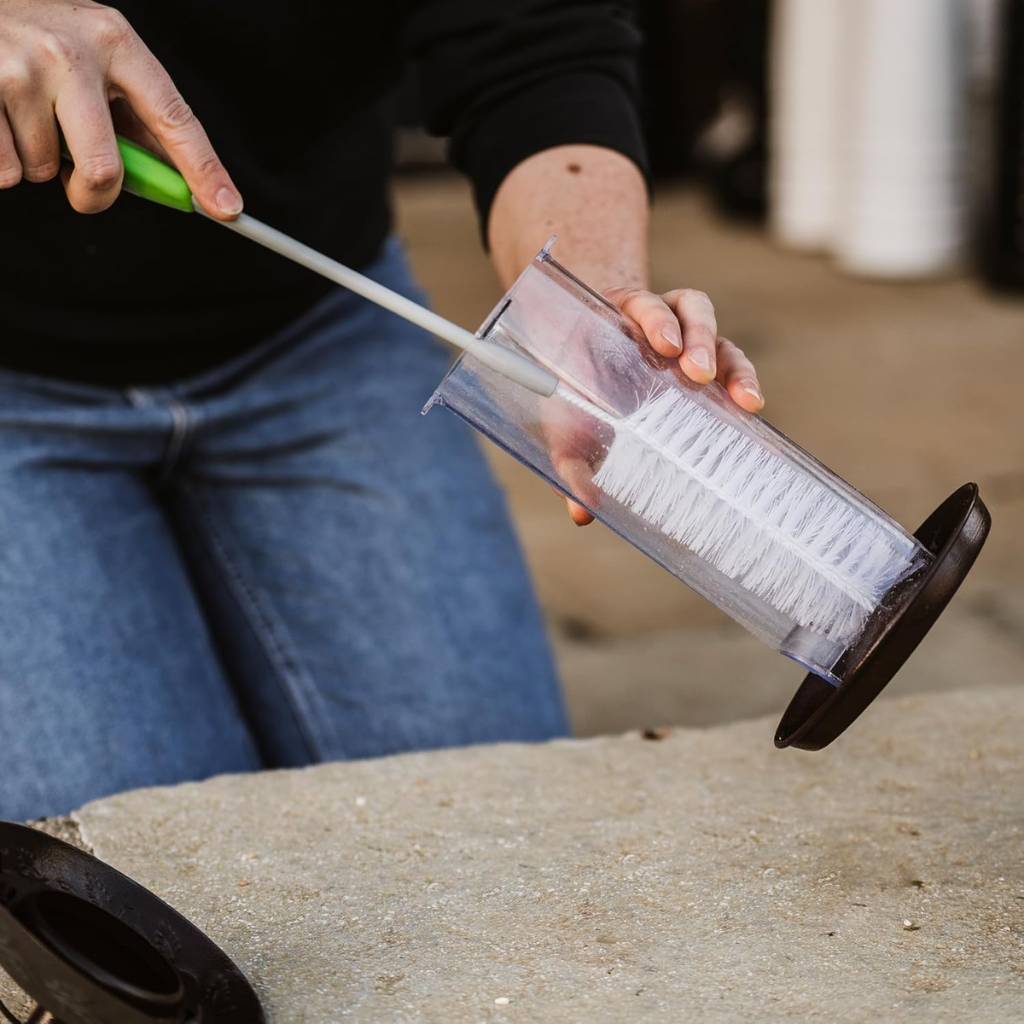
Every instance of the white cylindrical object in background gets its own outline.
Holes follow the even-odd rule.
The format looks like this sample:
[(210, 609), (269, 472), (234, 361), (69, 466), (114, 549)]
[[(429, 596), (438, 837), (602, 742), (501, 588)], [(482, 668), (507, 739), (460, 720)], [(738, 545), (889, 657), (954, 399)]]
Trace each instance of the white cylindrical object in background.
[(966, 198), (963, 162), (965, 143), (965, 73), (967, 46), (962, 0), (861, 0), (846, 6), (843, 36), (851, 49), (845, 67), (843, 134), (840, 143), (844, 180), (836, 253), (842, 266), (852, 272), (877, 277), (922, 277), (944, 272), (956, 264), (965, 242)]
[(772, 227), (779, 240), (792, 247), (813, 250), (827, 249), (834, 240), (838, 218), (840, 102), (840, 55), (844, 42), (841, 37), (841, 8), (851, 0), (776, 0), (773, 17), (771, 52), (770, 147), (769, 183)]

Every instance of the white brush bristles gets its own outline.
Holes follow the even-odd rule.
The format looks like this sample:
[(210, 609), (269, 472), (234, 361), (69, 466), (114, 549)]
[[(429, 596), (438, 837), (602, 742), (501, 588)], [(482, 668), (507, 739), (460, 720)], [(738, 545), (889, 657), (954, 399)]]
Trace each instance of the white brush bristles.
[(797, 465), (785, 459), (676, 391), (668, 390), (651, 397), (633, 414), (621, 420), (594, 409), (586, 400), (574, 402), (615, 428), (615, 438), (593, 481), (603, 491), (797, 623), (842, 644), (853, 639), (887, 591), (910, 570), (916, 549), (910, 538), (856, 508)]

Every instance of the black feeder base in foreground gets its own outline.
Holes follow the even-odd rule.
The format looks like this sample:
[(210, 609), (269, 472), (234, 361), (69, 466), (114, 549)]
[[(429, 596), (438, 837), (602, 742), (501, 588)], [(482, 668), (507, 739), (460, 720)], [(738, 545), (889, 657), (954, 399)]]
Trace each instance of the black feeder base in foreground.
[(243, 974), (226, 955), (194, 925), (146, 889), (93, 856), (37, 830), (0, 821), (0, 965), (37, 1005), (27, 1018), (18, 1018), (0, 1002), (0, 1020), (22, 1024), (263, 1024), (265, 1019), (256, 995)]

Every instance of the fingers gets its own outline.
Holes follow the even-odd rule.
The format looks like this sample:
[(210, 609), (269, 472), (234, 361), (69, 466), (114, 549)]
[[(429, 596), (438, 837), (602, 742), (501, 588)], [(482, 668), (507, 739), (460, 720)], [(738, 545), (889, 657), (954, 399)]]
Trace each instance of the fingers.
[(166, 72), (116, 8), (90, 2), (77, 4), (15, 2), (16, 13), (4, 13), (6, 6), (0, 6), (0, 117), (0, 189), (20, 181), (48, 181), (61, 171), (58, 122), (63, 130), (75, 168), (61, 172), (70, 203), (77, 210), (89, 214), (109, 207), (120, 191), (123, 171), (110, 116), (110, 101), (127, 100), (168, 157), (180, 169), (198, 201), (212, 215), (227, 219), (240, 213), (242, 200), (203, 130)]
[(552, 490), (556, 495), (564, 500), (570, 520), (577, 526), (584, 526), (594, 521), (594, 516), (589, 513), (584, 507), (573, 500), (567, 497), (556, 487), (552, 486)]
[(64, 178), (65, 188), (70, 205), (78, 212), (88, 214), (100, 212), (110, 207), (120, 192), (123, 170), (110, 115), (108, 103), (100, 78), (81, 75), (75, 77), (57, 97), (55, 108), (74, 167)]
[(60, 166), (60, 152), (56, 125), (48, 99), (27, 81), (20, 87), (5, 86), (3, 95), (8, 117), (8, 121), (24, 179), (31, 182), (46, 182), (57, 176)]
[(8, 189), (19, 183), (22, 178), (22, 169), (20, 160), (17, 153), (12, 132), (6, 116), (0, 108), (0, 189)]
[(576, 526), (584, 526), (588, 525), (594, 521), (594, 517), (582, 506), (570, 499), (565, 499), (569, 517)]
[(696, 383), (705, 384), (714, 379), (717, 372), (716, 358), (718, 329), (714, 308), (710, 299), (704, 292), (692, 289), (677, 289), (666, 294), (664, 298), (671, 307), (683, 328), (684, 349), (681, 364), (683, 371)]
[[(593, 483), (593, 470), (589, 463), (581, 457), (555, 450), (551, 452), (553, 469), (569, 491), (596, 507), (599, 502), (596, 488)], [(570, 517), (577, 526), (586, 525), (593, 521), (593, 516), (583, 505), (564, 495)]]
[(607, 298), (627, 315), (639, 324), (649, 342), (656, 352), (666, 357), (678, 357), (683, 351), (683, 338), (678, 317), (660, 296), (640, 288), (614, 288), (605, 293)]
[(137, 117), (123, 98), (116, 98), (110, 104), (111, 119), (113, 123), (116, 134), (124, 137), (152, 153), (165, 163), (171, 164), (170, 158), (163, 150), (160, 144), (153, 135)]
[(703, 292), (691, 289), (677, 289), (660, 296), (642, 289), (611, 289), (605, 295), (626, 314), (638, 323), (654, 350), (666, 357), (679, 357), (682, 370), (697, 383), (704, 384), (714, 379), (717, 372), (717, 323), (714, 308), (708, 296)]
[(759, 412), (765, 404), (754, 366), (739, 347), (729, 340), (722, 337), (719, 341), (718, 379), (727, 390), (734, 401), (749, 412)]
[(559, 492), (566, 499), (570, 516), (576, 525), (587, 525), (593, 518), (582, 503), (591, 508), (598, 508), (601, 496), (593, 482), (594, 471), (593, 466), (606, 440), (595, 433), (595, 424), (577, 410), (559, 401), (542, 401), (538, 410), (540, 428), (550, 459), (553, 476), (576, 501)]
[(202, 126), (162, 66), (140, 40), (135, 36), (115, 51), (110, 70), (110, 81), (123, 93), (137, 116), (156, 139), (186, 180), (195, 197), (207, 212), (221, 219), (231, 219), (242, 211), (242, 198), (214, 150)]

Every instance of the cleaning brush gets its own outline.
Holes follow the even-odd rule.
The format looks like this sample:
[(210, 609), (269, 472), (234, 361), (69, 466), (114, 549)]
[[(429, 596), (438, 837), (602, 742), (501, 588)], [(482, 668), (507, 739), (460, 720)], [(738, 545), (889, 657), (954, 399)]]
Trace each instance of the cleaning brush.
[(235, 221), (217, 222), (337, 282), (464, 349), (500, 375), (546, 398), (558, 398), (612, 428), (615, 439), (594, 481), (595, 486), (703, 557), (727, 575), (805, 625), (836, 641), (847, 642), (877, 606), (885, 592), (911, 568), (917, 546), (911, 538), (877, 523), (865, 528), (860, 518), (818, 484), (688, 400), (685, 393), (671, 388), (652, 395), (627, 417), (615, 417), (516, 352), (479, 339), (446, 320), (245, 214)]
[(843, 644), (854, 637), (891, 587), (912, 569), (918, 544), (882, 520), (867, 519), (805, 472), (688, 399), (686, 392), (667, 388), (650, 395), (628, 418), (615, 419), (569, 393), (563, 397), (615, 429), (614, 440), (593, 481), (600, 491), (618, 501), (797, 622)]
[[(614, 417), (546, 369), (511, 349), (483, 341), (427, 309), (246, 214), (234, 220), (215, 222), (369, 299), (472, 354), (502, 376), (544, 397), (554, 396), (613, 429), (615, 438), (593, 482), (599, 489), (705, 559), (729, 577), (803, 624), (840, 643), (849, 640), (889, 589), (911, 567), (917, 546), (909, 537), (880, 523), (867, 524), (813, 480), (724, 422), (701, 409), (677, 388), (656, 389), (630, 416)], [(141, 148), (121, 139), (128, 189), (151, 199), (200, 212), (181, 176)]]
[[(211, 221), (281, 254), (464, 350), (428, 404), (444, 404), (591, 511), (605, 523), (772, 646), (809, 668), (838, 698), (799, 696), (798, 718), (832, 707), (827, 743), (875, 696), (926, 632), (968, 570), (988, 531), (987, 512), (974, 491), (960, 490), (932, 516), (915, 537), (765, 421), (739, 408), (717, 382), (700, 388), (684, 377), (677, 361), (656, 355), (621, 312), (557, 264), (546, 245), (476, 335), (246, 214), (231, 221)], [(119, 139), (128, 191), (183, 211), (202, 211), (179, 174), (136, 145)], [(590, 479), (572, 488), (557, 469), (557, 453), (588, 469)], [(795, 730), (783, 742), (801, 743)]]

